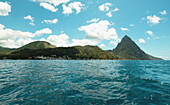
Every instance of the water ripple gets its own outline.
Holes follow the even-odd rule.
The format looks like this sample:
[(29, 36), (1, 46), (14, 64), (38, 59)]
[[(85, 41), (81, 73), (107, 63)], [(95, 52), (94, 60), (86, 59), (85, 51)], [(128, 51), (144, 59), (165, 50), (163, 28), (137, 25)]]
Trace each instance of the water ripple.
[(87, 61), (79, 60), (72, 61), (62, 60), (26, 61), (18, 60), (16, 61), (8, 60), (6, 61), (0, 61), (0, 104), (26, 104), (30, 105), (34, 104), (61, 105), (100, 105), (129, 105), (133, 104), (135, 105), (139, 104), (144, 105), (153, 104), (168, 105), (170, 102), (170, 83), (169, 79), (170, 75), (170, 61), (105, 61), (91, 60)]

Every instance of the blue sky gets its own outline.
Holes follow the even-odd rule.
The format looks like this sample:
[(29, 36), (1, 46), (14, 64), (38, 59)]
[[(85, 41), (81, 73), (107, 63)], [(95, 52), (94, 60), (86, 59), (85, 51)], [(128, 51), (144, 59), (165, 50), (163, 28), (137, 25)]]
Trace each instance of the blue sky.
[(130, 36), (140, 47), (145, 52), (155, 56), (161, 57), (165, 59), (170, 59), (170, 31), (168, 28), (170, 25), (169, 19), (169, 15), (170, 7), (169, 8), (170, 1), (166, 0), (101, 0), (40, 0), (0, 0), (0, 46), (13, 48), (14, 47), (19, 47), (28, 43), (38, 40), (42, 40), (47, 41), (59, 47), (62, 46), (87, 45), (97, 45), (104, 49), (112, 49), (116, 47), (116, 44), (120, 42), (120, 39), (126, 35)]

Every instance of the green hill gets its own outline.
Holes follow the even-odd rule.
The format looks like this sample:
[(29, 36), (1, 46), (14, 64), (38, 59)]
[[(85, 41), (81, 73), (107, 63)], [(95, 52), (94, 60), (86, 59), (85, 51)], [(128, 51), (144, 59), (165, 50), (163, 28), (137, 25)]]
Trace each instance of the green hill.
[(12, 52), (12, 53), (5, 56), (5, 58), (10, 59), (27, 59), (31, 57), (31, 58), (36, 59), (36, 58), (41, 56), (46, 57), (50, 57), (54, 59), (56, 58), (57, 59), (61, 58), (62, 59), (103, 59), (112, 60), (117, 58), (113, 55), (113, 54), (103, 50), (96, 46), (76, 46), (74, 47), (62, 47), (54, 48), (38, 49), (23, 49), (16, 51)]
[(126, 35), (118, 45), (115, 49), (113, 49), (112, 53), (116, 55), (121, 59), (134, 60), (156, 60), (152, 58), (156, 58), (152, 56), (148, 56), (148, 54), (147, 54), (142, 50), (138, 47), (134, 41), (132, 41), (132, 39)]
[(31, 50), (36, 49), (42, 49), (51, 48), (55, 48), (57, 47), (45, 41), (36, 41), (31, 43), (30, 43), (24, 46), (19, 48), (18, 50), (27, 49), (33, 49)]
[(73, 48), (75, 48), (80, 52), (76, 54), (78, 55), (76, 56), (78, 56), (82, 58), (98, 59), (117, 59), (116, 56), (109, 52), (103, 50), (97, 46), (91, 46), (87, 45), (89, 46), (83, 46), (85, 47), (80, 46), (76, 46)]
[(13, 49), (2, 47), (0, 45), (0, 55), (7, 54), (8, 54), (13, 51), (15, 50)]

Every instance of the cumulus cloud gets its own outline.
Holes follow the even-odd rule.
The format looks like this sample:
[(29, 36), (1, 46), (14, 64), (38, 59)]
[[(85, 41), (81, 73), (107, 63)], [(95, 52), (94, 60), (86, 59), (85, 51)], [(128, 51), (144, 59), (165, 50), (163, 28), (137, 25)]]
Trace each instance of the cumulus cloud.
[(35, 35), (41, 36), (39, 35), (46, 34), (51, 34), (52, 32), (52, 30), (48, 28), (44, 28), (46, 29), (39, 30), (38, 29), (35, 33)]
[(70, 7), (76, 10), (76, 14), (80, 13), (83, 6), (86, 6), (80, 2), (72, 2), (74, 3), (70, 3), (69, 6)]
[(68, 15), (73, 13), (74, 11), (73, 10), (77, 11), (76, 12), (76, 14), (80, 13), (82, 9), (85, 5), (78, 1), (73, 2), (69, 4), (68, 5), (67, 7), (67, 3), (71, 0), (32, 0), (30, 1), (36, 2), (40, 2), (40, 6), (42, 6), (44, 8), (53, 12), (56, 12), (58, 10), (57, 5), (58, 7), (61, 3), (62, 4), (63, 10), (63, 14), (67, 14)]
[(126, 28), (121, 27), (121, 30), (124, 31), (130, 31), (128, 30), (130, 29)]
[(118, 34), (116, 33), (116, 29), (114, 28), (109, 28), (110, 24), (111, 25), (109, 21), (105, 20), (102, 20), (97, 23), (92, 23), (86, 26), (82, 26), (77, 29), (80, 31), (85, 31), (86, 33), (86, 37), (87, 39), (91, 39), (100, 41), (103, 40), (109, 40), (114, 39), (115, 41), (119, 41)]
[(0, 46), (12, 48), (17, 48), (29, 43), (33, 41), (31, 38), (32, 38), (36, 35), (30, 32), (23, 32), (18, 30), (14, 30), (6, 28), (5, 27), (4, 25), (0, 24)]
[(72, 43), (68, 46), (79, 46), (92, 45), (97, 45), (99, 42), (95, 40), (83, 39), (72, 39)]
[(46, 29), (39, 30), (34, 33), (29, 32), (25, 32), (18, 30), (14, 30), (7, 28), (5, 28), (5, 26), (1, 24), (0, 23), (0, 27), (3, 27), (1, 28), (0, 29), (0, 40), (17, 39), (15, 38), (32, 38), (37, 35), (48, 34), (52, 33), (52, 31), (48, 28), (44, 28)]
[(44, 28), (46, 29), (39, 30), (34, 33), (29, 32), (25, 32), (18, 30), (14, 30), (7, 28), (5, 28), (5, 26), (1, 24), (0, 25), (0, 46), (12, 48), (17, 48), (27, 44), (31, 42), (35, 41), (37, 40), (30, 39), (36, 36), (36, 35), (49, 34), (53, 32), (48, 28)]
[(32, 21), (28, 24), (32, 25), (36, 25), (34, 23), (34, 17), (31, 16), (31, 15), (27, 15), (29, 16), (24, 17), (24, 19)]
[(112, 17), (112, 15), (111, 11), (107, 13), (106, 16), (111, 17)]
[(82, 9), (85, 5), (80, 2), (72, 2), (74, 3), (70, 3), (67, 7), (64, 3), (62, 6), (63, 8), (63, 14), (67, 14), (68, 15), (73, 13), (74, 12), (73, 9), (77, 10), (76, 11), (76, 14), (80, 13)]
[(56, 46), (57, 47), (67, 47), (69, 44), (69, 36), (65, 34), (61, 34), (59, 35), (50, 35), (47, 39), (43, 38), (39, 40), (42, 41), (46, 41)]
[(148, 23), (152, 24), (156, 24), (160, 23), (160, 20), (163, 20), (161, 18), (155, 15), (151, 16), (147, 16), (147, 21), (148, 19), (147, 23), (150, 24)]
[(116, 8), (113, 10), (109, 11), (106, 15), (106, 16), (111, 17), (112, 17), (112, 12), (120, 11), (118, 10), (120, 9)]
[(0, 30), (0, 40), (4, 40), (13, 39), (19, 38), (30, 37), (34, 37), (34, 34), (30, 32), (23, 32), (18, 30), (14, 30), (6, 28), (5, 27), (5, 26), (0, 24), (0, 25), (2, 28)]
[(68, 46), (69, 40), (69, 36), (65, 34), (60, 34), (62, 35), (51, 35), (46, 39), (53, 44), (58, 47), (64, 47)]
[(159, 12), (163, 15), (166, 15), (167, 13), (167, 11), (166, 10)]
[(8, 16), (9, 14), (10, 11), (11, 13), (11, 5), (10, 7), (9, 3), (5, 2), (0, 2), (0, 16)]
[(30, 0), (34, 2), (38, 2), (41, 4), (39, 5), (46, 9), (52, 11), (50, 12), (54, 12), (58, 11), (58, 10), (57, 6), (61, 4), (65, 4), (69, 2), (71, 0)]
[(12, 39), (4, 40), (0, 40), (0, 45), (4, 47), (11, 48), (18, 48), (32, 42), (37, 41), (30, 38), (21, 38), (17, 40)]
[(85, 22), (89, 23), (93, 23), (94, 22), (95, 23), (99, 21), (101, 19), (97, 18), (93, 18), (93, 19)]
[(153, 32), (151, 31), (147, 31), (147, 35), (148, 34), (151, 36), (153, 36)]
[(64, 4), (70, 1), (71, 0), (32, 0), (30, 1), (37, 2), (41, 2), (39, 3), (45, 2), (50, 4), (54, 4), (52, 5), (57, 6), (64, 3)]
[(42, 23), (51, 24), (56, 24), (58, 21), (58, 19), (54, 19), (52, 20), (43, 20)]
[(68, 6), (68, 7), (64, 4), (62, 5), (63, 9), (63, 14), (67, 14), (68, 15), (73, 13), (73, 12), (72, 8)]
[(106, 47), (105, 44), (100, 44), (101, 49), (102, 48), (105, 48)]
[(143, 39), (139, 39), (139, 43), (145, 43), (147, 42)]
[(116, 8), (112, 11), (114, 12), (119, 11), (119, 10), (120, 9)]
[(100, 11), (109, 11), (109, 7), (113, 4), (109, 3), (104, 3), (106, 4), (103, 4), (98, 7)]
[(0, 30), (4, 29), (6, 27), (4, 25), (0, 24)]
[(40, 3), (40, 7), (41, 6), (46, 9), (52, 11), (50, 12), (55, 12), (59, 9), (57, 8), (56, 8), (52, 5), (48, 3), (47, 3), (43, 2), (45, 3)]

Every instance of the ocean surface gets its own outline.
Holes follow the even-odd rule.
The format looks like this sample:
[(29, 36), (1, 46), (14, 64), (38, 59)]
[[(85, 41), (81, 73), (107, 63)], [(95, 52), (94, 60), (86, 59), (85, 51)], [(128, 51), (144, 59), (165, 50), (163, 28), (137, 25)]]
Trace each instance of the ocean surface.
[(11, 105), (15, 104), (24, 105), (170, 105), (170, 61), (119, 61), (89, 60), (25, 60), (0, 60), (0, 105)]

